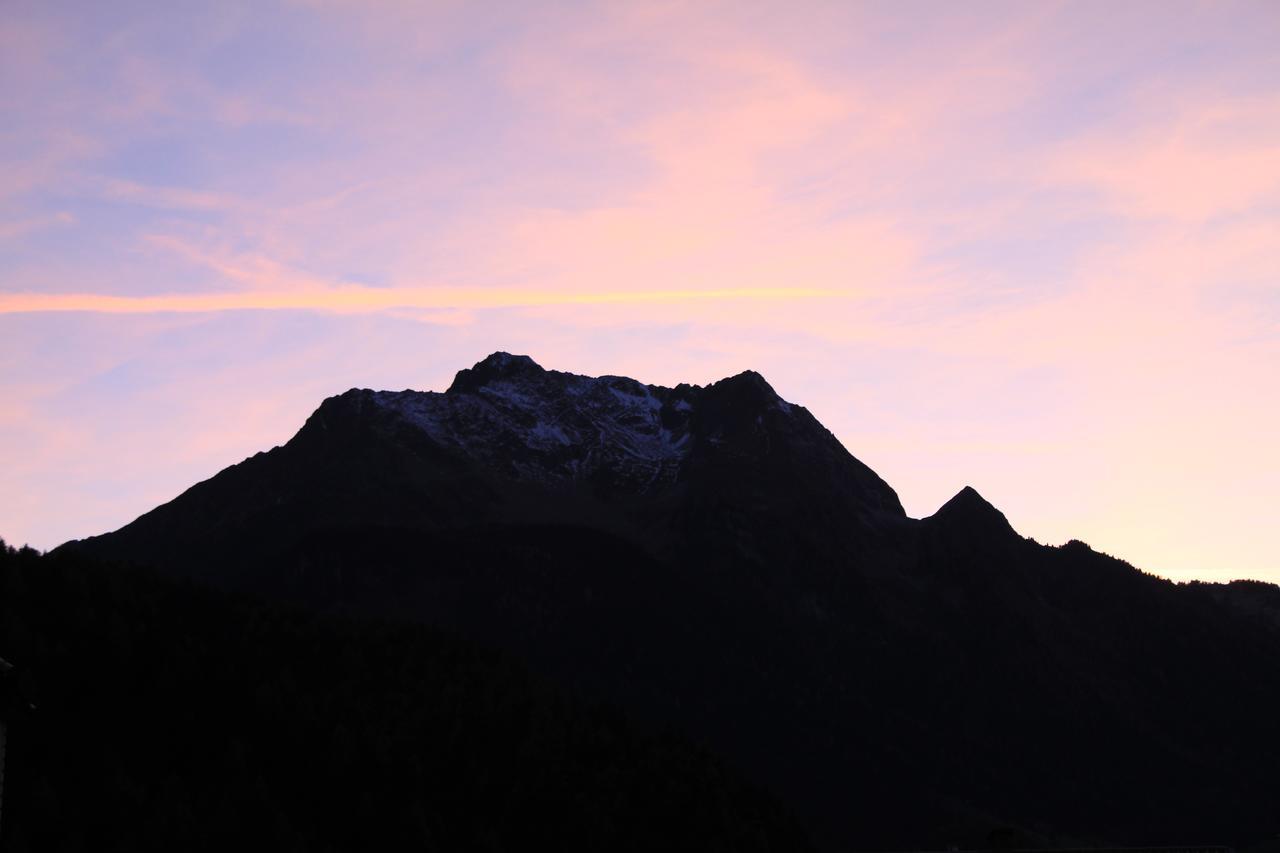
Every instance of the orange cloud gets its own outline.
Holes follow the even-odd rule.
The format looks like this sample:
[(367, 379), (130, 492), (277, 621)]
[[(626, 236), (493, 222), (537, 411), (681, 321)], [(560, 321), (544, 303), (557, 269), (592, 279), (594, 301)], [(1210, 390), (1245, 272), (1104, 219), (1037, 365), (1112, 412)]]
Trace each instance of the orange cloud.
[(1197, 102), (1182, 105), (1172, 121), (1142, 122), (1147, 126), (1096, 136), (1068, 145), (1050, 170), (1053, 180), (1090, 187), (1102, 194), (1121, 214), (1145, 219), (1173, 219), (1185, 222), (1203, 222), (1218, 216), (1247, 212), (1259, 204), (1280, 200), (1280, 97), (1225, 98), (1207, 93)]
[(811, 288), (730, 288), (695, 290), (662, 290), (563, 292), (505, 289), (459, 288), (376, 288), (349, 287), (298, 291), (262, 291), (142, 296), (95, 294), (0, 294), (0, 314), (66, 312), (88, 312), (112, 314), (163, 313), (199, 313), (240, 310), (310, 310), (340, 313), (363, 313), (409, 308), (438, 309), (532, 307), (536, 306), (671, 303), (711, 301), (810, 299), (838, 295), (830, 291)]

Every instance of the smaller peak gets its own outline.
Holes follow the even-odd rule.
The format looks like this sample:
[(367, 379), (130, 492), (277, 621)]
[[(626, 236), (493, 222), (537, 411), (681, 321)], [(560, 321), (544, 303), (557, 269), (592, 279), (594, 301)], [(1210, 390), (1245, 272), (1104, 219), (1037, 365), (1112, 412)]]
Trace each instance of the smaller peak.
[(994, 508), (975, 488), (969, 485), (965, 485), (947, 504), (958, 502), (966, 504), (973, 504)]
[(962, 525), (968, 528), (1002, 532), (1015, 533), (1004, 514), (989, 502), (974, 487), (966, 485), (929, 518), (946, 523)]
[(477, 390), (496, 380), (522, 376), (544, 374), (545, 370), (527, 355), (515, 355), (501, 350), (491, 354), (470, 368), (459, 371), (446, 393), (463, 393)]
[(989, 502), (972, 486), (966, 485), (940, 508), (937, 513), (960, 511), (975, 511), (1000, 513), (997, 509)]

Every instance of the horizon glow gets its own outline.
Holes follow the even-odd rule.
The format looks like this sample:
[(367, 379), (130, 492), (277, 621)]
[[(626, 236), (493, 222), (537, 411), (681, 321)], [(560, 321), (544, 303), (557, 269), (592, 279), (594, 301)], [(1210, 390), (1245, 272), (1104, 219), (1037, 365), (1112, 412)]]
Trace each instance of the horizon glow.
[(331, 0), (246, 4), (15, 3), (0, 18), (0, 537), (42, 548), (116, 528), (238, 460), (286, 441), (324, 397), (355, 387), (445, 389), (455, 372), (498, 350), (528, 354), (546, 368), (672, 385), (759, 370), (785, 399), (804, 405), (897, 491), (911, 516), (927, 516), (965, 485), (975, 486), (1023, 534), (1054, 545), (1075, 538), (1166, 578), (1280, 580), (1280, 448), (1280, 5), (1271, 2), (983, 3), (412, 4)]

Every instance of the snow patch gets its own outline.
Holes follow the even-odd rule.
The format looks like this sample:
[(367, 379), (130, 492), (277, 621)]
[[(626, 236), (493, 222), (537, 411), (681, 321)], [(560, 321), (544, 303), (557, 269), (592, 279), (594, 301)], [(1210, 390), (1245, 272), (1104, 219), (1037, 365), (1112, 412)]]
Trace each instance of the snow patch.
[[(604, 474), (632, 484), (642, 492), (674, 482), (691, 446), (687, 427), (663, 422), (663, 401), (650, 387), (622, 377), (594, 378), (551, 372), (495, 378), (472, 391), (442, 394), (427, 392), (375, 392), (373, 401), (424, 433), (442, 447), (509, 475), (546, 482), (585, 480)], [(672, 404), (674, 411), (689, 412), (693, 406), (681, 399)]]
[(527, 435), (543, 444), (549, 444), (553, 443), (565, 446), (571, 444), (571, 440), (558, 425), (539, 420)]

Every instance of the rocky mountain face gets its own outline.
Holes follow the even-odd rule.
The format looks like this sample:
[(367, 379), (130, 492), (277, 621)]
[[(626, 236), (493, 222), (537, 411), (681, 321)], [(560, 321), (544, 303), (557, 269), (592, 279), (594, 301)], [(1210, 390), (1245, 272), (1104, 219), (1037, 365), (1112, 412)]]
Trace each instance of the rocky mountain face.
[(561, 684), (697, 739), (779, 795), (829, 850), (985, 843), (992, 833), (1027, 844), (1247, 842), (1280, 831), (1275, 714), (1280, 706), (1280, 637), (1272, 587), (1175, 586), (1076, 542), (1054, 549), (1020, 537), (1002, 514), (969, 487), (923, 521), (908, 518), (890, 486), (852, 455), (804, 408), (783, 400), (752, 371), (706, 386), (655, 387), (621, 377), (589, 377), (544, 370), (527, 357), (496, 353), (458, 376), (446, 393), (351, 391), (325, 401), (289, 443), (233, 466), (116, 532), (63, 548), (322, 609), (426, 623), (514, 653)]

